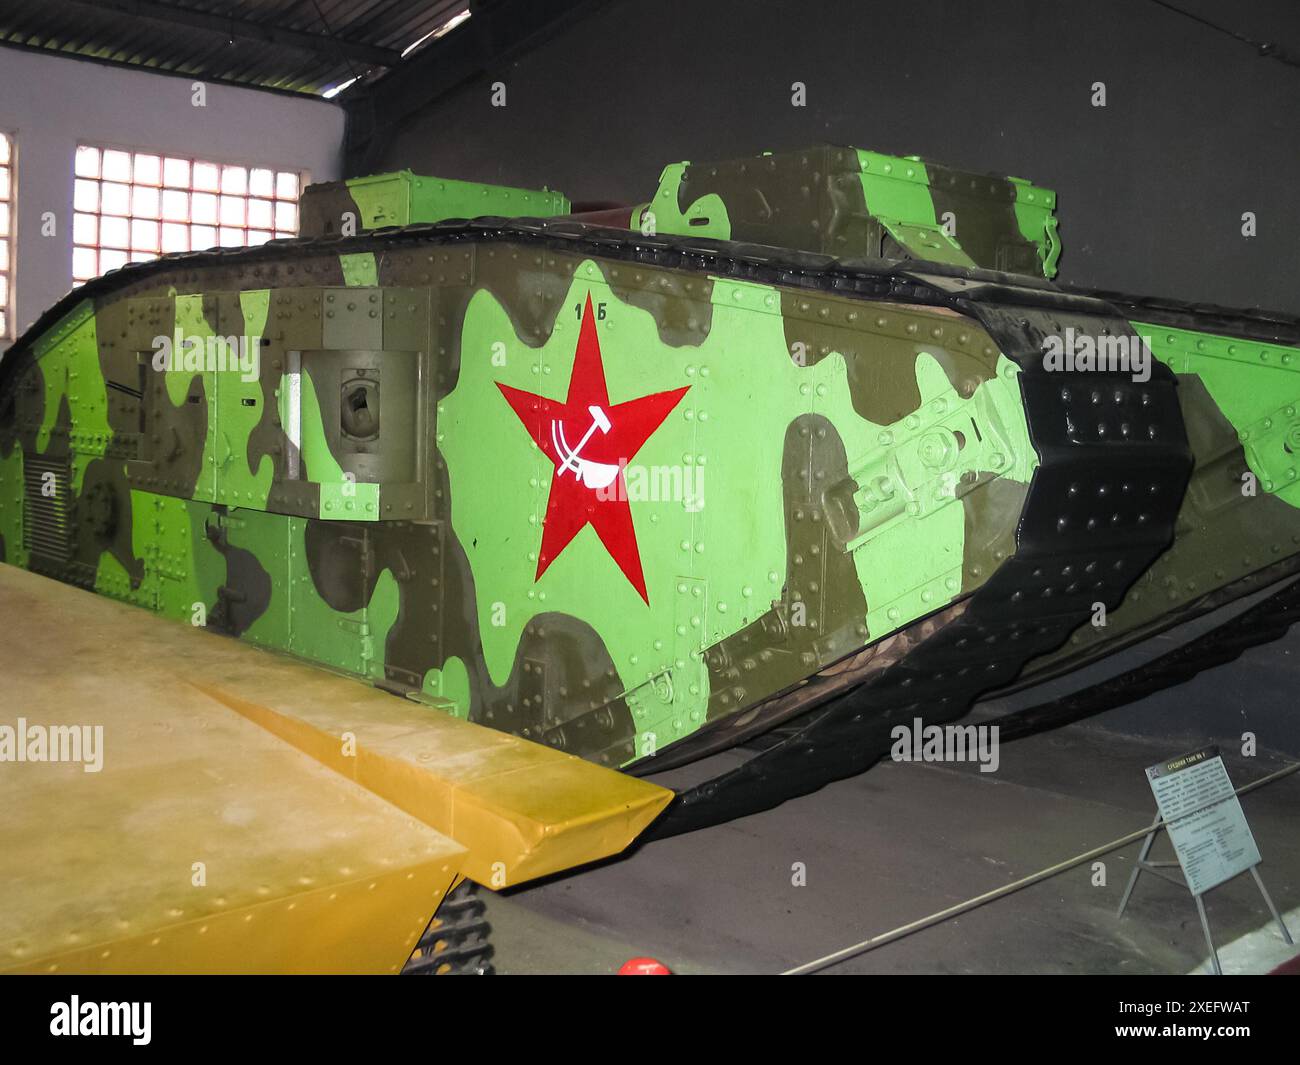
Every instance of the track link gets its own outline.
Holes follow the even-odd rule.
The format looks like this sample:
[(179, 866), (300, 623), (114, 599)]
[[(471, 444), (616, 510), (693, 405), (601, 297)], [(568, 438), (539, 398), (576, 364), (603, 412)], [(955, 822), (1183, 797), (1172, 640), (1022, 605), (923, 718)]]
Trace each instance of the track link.
[(485, 917), (486, 905), (477, 894), (479, 886), (466, 879), (444, 898), (433, 918), (402, 970), (402, 975), (494, 975), (491, 960), (495, 951), (489, 940), (491, 928)]

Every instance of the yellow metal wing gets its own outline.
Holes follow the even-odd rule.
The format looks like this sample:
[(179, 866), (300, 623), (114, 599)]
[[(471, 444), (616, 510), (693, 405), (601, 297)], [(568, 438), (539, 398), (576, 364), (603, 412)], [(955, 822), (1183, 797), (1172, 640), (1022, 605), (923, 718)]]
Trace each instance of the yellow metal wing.
[(672, 793), (579, 759), (457, 719), (276, 654), (146, 613), (12, 567), (0, 565), (0, 810), (0, 972), (394, 972), (399, 970), (443, 895), (463, 875), (495, 889), (619, 853), (660, 813)]

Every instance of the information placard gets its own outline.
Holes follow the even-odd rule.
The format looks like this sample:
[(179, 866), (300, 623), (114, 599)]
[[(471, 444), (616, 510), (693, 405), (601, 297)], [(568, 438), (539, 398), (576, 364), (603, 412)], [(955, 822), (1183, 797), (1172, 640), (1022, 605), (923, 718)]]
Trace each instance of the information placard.
[(1260, 854), (1217, 747), (1210, 746), (1146, 769), (1147, 776), (1190, 891), (1198, 896), (1260, 863)]

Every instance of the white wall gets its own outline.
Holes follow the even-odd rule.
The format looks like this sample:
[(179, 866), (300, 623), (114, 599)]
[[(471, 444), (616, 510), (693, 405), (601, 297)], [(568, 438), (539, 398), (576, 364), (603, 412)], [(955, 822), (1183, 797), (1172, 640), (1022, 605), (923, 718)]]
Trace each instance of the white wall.
[[(340, 177), (344, 118), (342, 109), (326, 101), (210, 84), (206, 88), (206, 107), (192, 106), (192, 78), (145, 73), (97, 63), (0, 47), (0, 128), (16, 138), (16, 247), (14, 257), (14, 331), (15, 337), (71, 288), (74, 151), (78, 142), (199, 156), (209, 160), (307, 171), (314, 182)], [(48, 211), (56, 215), (56, 236), (42, 236), (42, 215)], [(0, 350), (10, 342), (0, 338)]]

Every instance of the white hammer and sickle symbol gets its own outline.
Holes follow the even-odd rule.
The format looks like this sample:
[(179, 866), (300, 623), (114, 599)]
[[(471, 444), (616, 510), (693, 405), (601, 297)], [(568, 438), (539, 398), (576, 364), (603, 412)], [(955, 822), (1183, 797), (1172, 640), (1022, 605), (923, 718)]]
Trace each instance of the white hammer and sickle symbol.
[(575, 448), (570, 448), (564, 436), (564, 427), (558, 418), (552, 421), (551, 429), (553, 444), (557, 454), (562, 460), (558, 468), (558, 473), (561, 477), (566, 470), (573, 470), (587, 487), (597, 489), (606, 487), (617, 477), (620, 467), (616, 464), (599, 463), (581, 458), (582, 450), (597, 430), (606, 435), (612, 427), (608, 416), (599, 405), (589, 405), (588, 410), (592, 418), (592, 423)]

